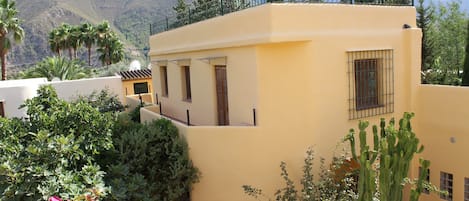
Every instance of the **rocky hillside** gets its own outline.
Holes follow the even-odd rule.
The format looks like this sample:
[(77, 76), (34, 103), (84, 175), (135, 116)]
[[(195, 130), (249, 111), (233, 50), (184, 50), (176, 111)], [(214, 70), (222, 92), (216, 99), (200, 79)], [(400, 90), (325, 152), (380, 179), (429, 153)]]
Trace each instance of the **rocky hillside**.
[[(134, 54), (139, 54), (144, 47), (148, 46), (149, 24), (156, 19), (163, 16), (172, 11), (172, 7), (177, 0), (17, 0), (17, 7), (19, 11), (19, 16), (23, 21), (22, 26), (25, 30), (25, 38), (22, 44), (16, 46), (9, 55), (8, 62), (11, 67), (20, 66), (30, 64), (40, 60), (45, 57), (52, 55), (48, 43), (48, 33), (55, 27), (64, 22), (71, 24), (78, 24), (82, 22), (88, 21), (95, 24), (105, 20), (109, 21), (126, 45), (127, 52)], [(84, 55), (85, 50), (82, 50)]]

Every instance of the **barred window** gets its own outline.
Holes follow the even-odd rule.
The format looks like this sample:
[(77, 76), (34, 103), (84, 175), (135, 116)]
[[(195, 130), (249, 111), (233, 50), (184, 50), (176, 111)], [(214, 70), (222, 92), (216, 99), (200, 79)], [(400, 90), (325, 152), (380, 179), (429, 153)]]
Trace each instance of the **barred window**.
[(449, 193), (445, 194), (441, 194), (440, 197), (442, 199), (452, 201), (453, 197), (453, 175), (449, 173), (443, 172), (441, 172), (440, 175), (440, 188), (442, 191), (446, 191)]
[(361, 118), (394, 112), (394, 86), (393, 63), (393, 50), (368, 50), (364, 51), (351, 51), (347, 52), (348, 56), (349, 97), (349, 119), (356, 119)]

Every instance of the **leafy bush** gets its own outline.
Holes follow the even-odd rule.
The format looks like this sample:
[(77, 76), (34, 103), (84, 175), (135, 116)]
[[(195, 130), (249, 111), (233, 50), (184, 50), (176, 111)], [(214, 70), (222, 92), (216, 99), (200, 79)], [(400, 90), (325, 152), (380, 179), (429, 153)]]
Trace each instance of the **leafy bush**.
[(0, 119), (0, 191), (2, 200), (47, 200), (50, 196), (57, 195), (64, 199), (83, 200), (87, 198), (98, 198), (106, 195), (106, 188), (103, 181), (104, 172), (95, 164), (94, 157), (99, 153), (112, 147), (112, 129), (114, 121), (112, 115), (101, 113), (96, 109), (82, 102), (72, 104), (59, 99), (54, 89), (49, 86), (42, 86), (38, 91), (38, 96), (32, 99), (27, 100), (22, 107), (26, 107), (29, 118), (25, 120), (13, 119)]
[(101, 151), (108, 149), (112, 147), (112, 130), (114, 123), (114, 117), (110, 114), (100, 112), (95, 108), (84, 102), (73, 103), (69, 103), (58, 98), (56, 91), (50, 86), (43, 86), (38, 91), (38, 96), (34, 98), (26, 100), (22, 106), (27, 108), (28, 121), (30, 122), (30, 132), (36, 133), (42, 130), (48, 131), (54, 135), (73, 135), (74, 140), (79, 144), (79, 148), (84, 152), (80, 161), (86, 162)]
[(141, 120), (140, 115), (140, 109), (145, 106), (144, 102), (140, 102), (139, 105), (130, 111), (129, 114), (131, 120), (137, 123), (140, 123)]
[(188, 200), (188, 194), (191, 189), (191, 185), (198, 180), (199, 173), (192, 163), (188, 156), (188, 147), (184, 139), (179, 136), (177, 128), (172, 125), (170, 121), (162, 119), (148, 124), (141, 124), (133, 122), (128, 116), (120, 116), (118, 125), (116, 124), (113, 141), (114, 148), (102, 155), (109, 160), (102, 160), (102, 166), (107, 167), (106, 183), (110, 184), (112, 188), (111, 194), (106, 200), (166, 200)]
[(117, 95), (113, 93), (108, 89), (104, 89), (106, 90), (97, 91), (93, 91), (90, 95), (86, 96), (79, 96), (77, 102), (83, 101), (95, 108), (96, 108), (101, 112), (115, 112), (115, 113), (124, 111), (125, 107), (119, 99)]
[[(300, 193), (289, 176), (289, 172), (288, 174), (286, 163), (282, 161), (280, 165), (281, 171), (281, 176), (285, 182), (285, 187), (276, 191), (275, 196), (275, 200), (280, 201), (286, 200), (291, 201), (347, 201), (356, 199), (357, 193), (355, 188), (356, 184), (354, 171), (346, 172), (340, 172), (336, 170), (342, 170), (347, 164), (346, 156), (343, 154), (339, 157), (334, 157), (329, 169), (325, 165), (325, 160), (321, 157), (320, 164), (319, 182), (314, 181), (313, 170), (314, 153), (311, 147), (306, 152), (307, 155), (304, 160), (303, 173), (301, 183), (303, 187)], [(243, 185), (242, 188), (246, 194), (257, 199), (261, 199), (272, 200), (269, 196), (265, 195), (261, 189), (247, 185)]]
[[(92, 200), (188, 200), (192, 184), (198, 181), (199, 173), (188, 156), (188, 147), (184, 139), (180, 137), (176, 128), (168, 120), (159, 120), (146, 125), (133, 122), (127, 114), (114, 115), (115, 108), (121, 108), (114, 98), (105, 92), (89, 96), (97, 98), (82, 99), (72, 103), (68, 103), (58, 98), (54, 89), (49, 86), (43, 86), (38, 91), (38, 96), (25, 102), (22, 107), (26, 107), (28, 116), (27, 120), (0, 118), (0, 200), (46, 200), (53, 195), (65, 200), (87, 201)], [(104, 183), (112, 186), (111, 191)], [(99, 168), (104, 166), (104, 171)], [(98, 100), (93, 102), (87, 100)]]

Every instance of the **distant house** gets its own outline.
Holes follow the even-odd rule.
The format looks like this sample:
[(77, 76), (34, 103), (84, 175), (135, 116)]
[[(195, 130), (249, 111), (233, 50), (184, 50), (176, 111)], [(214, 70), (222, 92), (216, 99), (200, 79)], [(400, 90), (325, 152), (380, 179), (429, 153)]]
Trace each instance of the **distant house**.
[(140, 70), (119, 71), (118, 74), (121, 78), (123, 87), (123, 94), (126, 96), (138, 95), (142, 97), (145, 101), (150, 103), (153, 102), (152, 78), (151, 69), (142, 69)]

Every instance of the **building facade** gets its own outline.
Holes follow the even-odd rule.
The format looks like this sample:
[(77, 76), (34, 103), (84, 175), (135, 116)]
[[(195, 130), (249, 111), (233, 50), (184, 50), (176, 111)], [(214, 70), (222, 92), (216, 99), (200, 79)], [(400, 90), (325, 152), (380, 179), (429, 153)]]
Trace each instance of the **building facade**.
[(150, 98), (152, 97), (151, 95), (153, 90), (152, 87), (152, 80), (151, 69), (141, 69), (137, 70), (121, 71), (117, 73), (121, 77), (122, 81), (123, 89), (123, 94), (126, 96), (133, 95), (146, 94), (150, 94)]
[[(404, 112), (416, 112), (414, 127), (426, 149), (422, 156), (432, 161), (430, 181), (437, 186), (451, 182), (452, 199), (461, 201), (469, 190), (467, 163), (446, 155), (467, 149), (464, 142), (469, 128), (464, 122), (469, 116), (469, 110), (454, 107), (468, 98), (469, 89), (432, 86), (421, 86), (420, 81), (420, 66), (421, 30), (416, 27), (416, 12), (414, 7), (400, 7), (332, 4), (266, 4), (150, 36), (153, 84), (155, 93), (155, 104), (141, 111), (143, 121), (164, 117), (173, 119), (180, 132), (187, 138), (192, 159), (202, 173), (201, 183), (196, 184), (192, 193), (192, 200), (198, 201), (239, 200), (249, 200), (240, 186), (248, 184), (262, 188), (267, 195), (272, 195), (282, 184), (279, 167), (280, 161), (285, 161), (295, 181), (299, 181), (304, 154), (308, 146), (313, 146), (317, 156), (330, 159), (349, 129), (355, 128), (359, 120), (366, 120), (376, 125), (380, 118), (401, 117)], [(441, 200), (438, 195), (423, 195), (421, 200)], [(416, 161), (410, 176), (417, 176), (418, 166)], [(450, 104), (444, 104), (447, 98), (453, 98)], [(452, 168), (456, 163), (460, 168)]]

